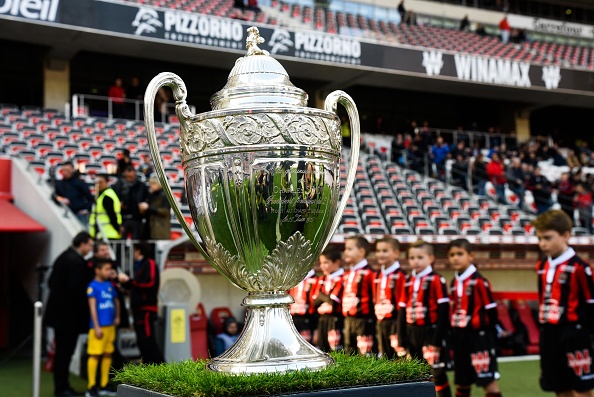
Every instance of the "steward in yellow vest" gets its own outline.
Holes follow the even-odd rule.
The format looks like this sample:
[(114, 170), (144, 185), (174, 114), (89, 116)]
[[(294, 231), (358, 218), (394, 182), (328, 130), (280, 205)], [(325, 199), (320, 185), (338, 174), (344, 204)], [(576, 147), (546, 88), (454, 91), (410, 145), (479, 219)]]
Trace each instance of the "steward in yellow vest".
[(120, 239), (120, 226), (122, 222), (121, 209), (121, 203), (115, 191), (108, 186), (107, 175), (97, 175), (96, 190), (99, 195), (96, 202), (94, 211), (91, 214), (89, 222), (91, 236), (95, 237), (101, 233), (97, 225), (100, 224), (104, 235), (109, 239)]

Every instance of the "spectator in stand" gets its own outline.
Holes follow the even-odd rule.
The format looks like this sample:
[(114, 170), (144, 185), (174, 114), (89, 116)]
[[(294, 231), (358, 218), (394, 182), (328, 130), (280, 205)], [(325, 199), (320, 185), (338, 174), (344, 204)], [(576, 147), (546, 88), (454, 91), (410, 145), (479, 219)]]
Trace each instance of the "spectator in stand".
[(401, 0), (397, 8), (397, 10), (399, 14), (401, 19), (401, 23), (404, 23), (406, 19), (406, 14), (407, 12), (404, 4), (405, 2), (405, 0)]
[(464, 156), (460, 153), (456, 155), (456, 161), (452, 164), (451, 175), (451, 184), (454, 186), (460, 187), (466, 190), (468, 190), (467, 180), (468, 176), (468, 163)]
[(541, 167), (536, 167), (534, 173), (530, 178), (528, 182), (527, 187), (532, 193), (534, 197), (535, 204), (537, 208), (537, 214), (540, 214), (546, 211), (550, 208), (552, 204), (551, 199), (551, 185), (547, 178), (543, 175)]
[(120, 154), (117, 165), (118, 166), (117, 173), (119, 177), (122, 173), (123, 173), (125, 168), (129, 165), (132, 165), (131, 157), (130, 156), (130, 151), (127, 149), (123, 149), (121, 153)]
[(489, 180), (493, 185), (495, 189), (497, 197), (500, 203), (506, 204), (505, 193), (505, 185), (507, 181), (505, 175), (504, 166), (502, 162), (498, 153), (493, 153), (490, 163), (486, 165), (486, 170)]
[(146, 180), (148, 180), (152, 174), (153, 174), (154, 170), (151, 157), (149, 154), (144, 154), (141, 156), (142, 162), (139, 166), (139, 170), (141, 174), (143, 174)]
[(499, 26), (499, 28), (501, 32), (501, 41), (505, 44), (509, 42), (511, 29), (510, 25), (507, 19), (507, 16), (503, 16), (505, 17), (500, 21)]
[(56, 182), (55, 191), (53, 195), (53, 199), (62, 204), (66, 205), (75, 213), (77, 217), (86, 228), (88, 225), (89, 215), (94, 199), (86, 183), (80, 177), (78, 171), (75, 171), (73, 163), (69, 161), (62, 164), (61, 171), (63, 178)]
[(586, 190), (583, 184), (577, 184), (575, 187), (575, 198), (574, 196), (575, 207), (578, 211), (578, 217), (580, 226), (592, 231), (592, 195), (591, 191)]
[(114, 190), (121, 202), (122, 223), (120, 228), (120, 232), (123, 239), (130, 237), (133, 239), (140, 239), (142, 235), (142, 225), (144, 216), (140, 212), (139, 204), (146, 201), (148, 193), (147, 187), (137, 176), (134, 165), (130, 164), (125, 167), (122, 175), (114, 185)]
[(575, 153), (575, 151), (570, 149), (567, 153), (567, 157), (565, 160), (570, 170), (574, 171), (578, 169), (582, 168), (582, 164), (578, 158)]
[(403, 158), (403, 154), (406, 150), (404, 143), (403, 135), (400, 133), (398, 133), (391, 143), (391, 161), (400, 165), (404, 164)]
[(429, 148), (433, 142), (433, 137), (429, 129), (429, 125), (428, 121), (424, 121), (422, 126), (419, 130), (419, 134), (422, 136), (423, 142), (426, 148)]
[(89, 320), (89, 308), (86, 297), (87, 287), (93, 277), (84, 258), (93, 248), (93, 238), (86, 232), (79, 232), (72, 241), (72, 245), (57, 258), (53, 265), (48, 284), (50, 289), (45, 316), (46, 325), (54, 329), (55, 339), (55, 355), (53, 372), (54, 390), (54, 396), (74, 396), (83, 394), (72, 389), (69, 382), (69, 370), (71, 359), (75, 349), (79, 334), (88, 332)]
[(417, 24), (417, 18), (415, 13), (411, 10), (407, 11), (406, 24), (412, 26), (416, 26)]
[(436, 142), (431, 149), (431, 156), (434, 164), (436, 168), (436, 177), (441, 180), (445, 179), (445, 161), (449, 156), (450, 150), (448, 145), (444, 143), (444, 137), (438, 136)]
[[(91, 214), (89, 223), (91, 236), (96, 237), (102, 234), (109, 239), (118, 239), (121, 237), (119, 232), (122, 222), (121, 207), (121, 203), (116, 193), (108, 184), (109, 175), (101, 174), (96, 176), (96, 184), (95, 189), (97, 198), (94, 210)], [(97, 225), (100, 224), (101, 228)]]
[(167, 106), (171, 101), (172, 96), (171, 95), (171, 90), (165, 87), (161, 87), (157, 93), (155, 100), (155, 117), (157, 122), (167, 122), (168, 110)]
[(525, 190), (526, 176), (523, 171), (521, 162), (519, 157), (513, 157), (511, 165), (507, 168), (507, 172), (506, 174), (509, 188), (513, 192), (518, 196), (518, 206), (521, 210), (523, 207), (523, 202)]
[(559, 180), (556, 184), (557, 196), (557, 200), (560, 206), (562, 211), (566, 213), (570, 219), (574, 219), (573, 213), (574, 211), (574, 197), (575, 185), (573, 181), (570, 177), (570, 174), (566, 172), (562, 174)]
[[(130, 100), (139, 101), (143, 101), (144, 95), (144, 90), (140, 86), (138, 77), (132, 77), (130, 86), (126, 90), (126, 95)], [(128, 103), (128, 114), (130, 119), (143, 120), (143, 103), (141, 102)]]
[(480, 152), (476, 156), (471, 168), (473, 183), (473, 185), (477, 187), (477, 195), (485, 195), (485, 186), (488, 179), (488, 175), (486, 169), (486, 164), (484, 161), (484, 156)]
[(115, 80), (114, 84), (109, 89), (108, 96), (112, 103), (112, 114), (114, 118), (126, 118), (126, 113), (125, 102), (126, 94), (124, 89), (122, 85), (122, 79), (118, 77)]
[(475, 32), (478, 36), (483, 37), (487, 35), (487, 33), (483, 24), (479, 23), (476, 28), (475, 31)]
[(463, 158), (467, 159), (470, 155), (470, 150), (466, 147), (466, 143), (463, 139), (459, 139), (456, 145), (451, 151), (450, 153), (452, 158), (456, 158), (459, 154), (463, 156)]
[(408, 161), (411, 169), (417, 172), (422, 174), (425, 172), (426, 160), (427, 156), (426, 147), (423, 142), (421, 135), (417, 135), (414, 140), (410, 147), (408, 154), (409, 159)]
[(248, 0), (247, 5), (247, 9), (253, 11), (257, 14), (261, 12), (261, 10), (258, 4), (258, 0)]
[(239, 336), (239, 325), (236, 319), (232, 316), (225, 319), (223, 327), (223, 332), (217, 335), (216, 336), (216, 356), (220, 355), (230, 348), (235, 342)]
[(466, 31), (469, 29), (470, 25), (468, 15), (465, 15), (463, 19), (460, 21), (460, 25), (459, 30), (462, 31)]
[(171, 208), (166, 196), (156, 175), (152, 175), (149, 180), (149, 192), (145, 202), (139, 203), (139, 211), (145, 218), (143, 234), (142, 238), (154, 240), (157, 239), (170, 239), (171, 229)]
[(156, 341), (155, 328), (155, 324), (157, 317), (157, 311), (158, 293), (160, 281), (159, 268), (153, 259), (150, 258), (150, 248), (148, 244), (144, 243), (134, 245), (133, 251), (134, 263), (134, 275), (133, 279), (122, 273), (118, 275), (119, 282), (126, 288), (131, 290), (130, 305), (133, 315), (137, 344), (141, 354), (142, 362), (146, 364), (157, 364), (165, 362), (163, 355)]

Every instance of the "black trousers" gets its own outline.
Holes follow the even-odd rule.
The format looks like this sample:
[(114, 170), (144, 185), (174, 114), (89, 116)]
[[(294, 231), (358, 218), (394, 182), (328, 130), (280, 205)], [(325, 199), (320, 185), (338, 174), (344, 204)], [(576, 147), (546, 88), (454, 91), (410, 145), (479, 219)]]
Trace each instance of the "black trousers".
[(60, 392), (70, 388), (69, 377), (69, 370), (71, 359), (75, 349), (79, 334), (76, 330), (66, 328), (54, 329), (55, 337), (55, 352), (53, 374), (55, 392)]
[(140, 310), (136, 310), (134, 313), (134, 329), (136, 334), (137, 344), (140, 351), (143, 363), (157, 364), (165, 362), (164, 357), (156, 341), (155, 328), (155, 324), (157, 317), (157, 313), (152, 311)]

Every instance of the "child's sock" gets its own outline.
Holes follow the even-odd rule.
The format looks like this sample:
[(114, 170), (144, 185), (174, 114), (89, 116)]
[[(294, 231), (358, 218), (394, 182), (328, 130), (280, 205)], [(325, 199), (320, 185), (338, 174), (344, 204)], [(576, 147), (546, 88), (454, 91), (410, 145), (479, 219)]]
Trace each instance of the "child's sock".
[(471, 393), (471, 387), (469, 386), (456, 386), (456, 397), (470, 397)]
[(110, 356), (104, 356), (102, 357), (101, 368), (101, 388), (105, 388), (107, 386), (109, 379), (109, 374), (111, 366), (112, 360), (111, 354)]
[(89, 356), (87, 363), (88, 386), (89, 391), (96, 383), (97, 370), (99, 361), (99, 357), (95, 356)]

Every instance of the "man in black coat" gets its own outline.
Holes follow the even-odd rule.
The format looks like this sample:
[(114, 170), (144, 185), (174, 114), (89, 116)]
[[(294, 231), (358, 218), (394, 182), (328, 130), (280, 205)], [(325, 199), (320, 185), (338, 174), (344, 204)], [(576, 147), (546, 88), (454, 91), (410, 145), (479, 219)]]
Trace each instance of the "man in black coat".
[(72, 163), (68, 161), (62, 164), (61, 170), (63, 178), (56, 182), (55, 191), (53, 198), (58, 202), (67, 205), (77, 216), (86, 227), (88, 223), (88, 219), (92, 205), (94, 201), (94, 197), (91, 193), (87, 185), (79, 176), (78, 172), (76, 172)]
[(50, 289), (45, 318), (46, 325), (54, 328), (55, 340), (55, 355), (53, 372), (55, 396), (68, 396), (81, 395), (71, 388), (69, 381), (69, 366), (80, 333), (87, 333), (89, 328), (89, 308), (86, 293), (88, 285), (93, 277), (84, 258), (93, 248), (93, 240), (87, 232), (79, 232), (72, 241), (72, 245), (55, 260), (48, 284)]

